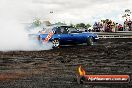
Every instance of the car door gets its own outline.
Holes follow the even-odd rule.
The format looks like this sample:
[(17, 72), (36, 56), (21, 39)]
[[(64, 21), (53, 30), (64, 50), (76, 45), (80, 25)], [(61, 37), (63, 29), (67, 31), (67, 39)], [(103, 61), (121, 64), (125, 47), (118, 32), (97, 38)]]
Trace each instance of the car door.
[(81, 34), (79, 30), (78, 32), (75, 28), (71, 28), (69, 29), (70, 31), (70, 35), (72, 36), (74, 43), (79, 44), (85, 42), (84, 36), (82, 32)]
[(60, 38), (60, 43), (63, 45), (67, 44), (71, 44), (73, 42), (73, 38), (71, 34), (68, 34), (68, 28), (66, 27), (60, 27), (57, 29), (61, 32), (58, 33), (59, 40)]
[(84, 43), (85, 41), (85, 35), (84, 37), (83, 33), (73, 33), (73, 35), (75, 43), (80, 44), (80, 43)]

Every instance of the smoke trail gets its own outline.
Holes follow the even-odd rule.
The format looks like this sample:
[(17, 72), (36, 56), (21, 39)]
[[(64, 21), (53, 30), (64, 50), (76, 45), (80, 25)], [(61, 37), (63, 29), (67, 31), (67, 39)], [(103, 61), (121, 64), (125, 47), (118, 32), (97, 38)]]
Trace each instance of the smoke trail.
[[(7, 2), (9, 1), (7, 0), (1, 0), (0, 3), (0, 14), (1, 12), (0, 17), (0, 51), (6, 51), (23, 50), (45, 50), (50, 49), (52, 48), (52, 44), (48, 44), (50, 46), (47, 46), (47, 44), (43, 46), (43, 47), (38, 45), (36, 41), (31, 41), (29, 40), (27, 31), (25, 31), (25, 29), (24, 25), (21, 24), (19, 20), (19, 17), (24, 17), (23, 11), (21, 9), (23, 8), (18, 9), (18, 5), (14, 6), (16, 4), (12, 5), (10, 4), (12, 3), (8, 3), (12, 1)], [(17, 0), (11, 0), (13, 1), (11, 2), (15, 1)]]

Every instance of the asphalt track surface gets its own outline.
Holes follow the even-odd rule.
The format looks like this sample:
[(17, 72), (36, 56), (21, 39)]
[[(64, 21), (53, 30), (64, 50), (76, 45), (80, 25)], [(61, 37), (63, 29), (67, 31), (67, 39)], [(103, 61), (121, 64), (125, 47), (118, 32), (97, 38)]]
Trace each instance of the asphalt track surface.
[(62, 47), (59, 49), (48, 50), (42, 51), (16, 51), (4, 52), (0, 52), (0, 88), (132, 88), (132, 80), (128, 83), (120, 84), (103, 84), (78, 84), (77, 82), (78, 68), (81, 64), (86, 71), (86, 74), (128, 74), (132, 79), (132, 39), (103, 39), (93, 46), (81, 46), (83, 45), (76, 46), (72, 46)]

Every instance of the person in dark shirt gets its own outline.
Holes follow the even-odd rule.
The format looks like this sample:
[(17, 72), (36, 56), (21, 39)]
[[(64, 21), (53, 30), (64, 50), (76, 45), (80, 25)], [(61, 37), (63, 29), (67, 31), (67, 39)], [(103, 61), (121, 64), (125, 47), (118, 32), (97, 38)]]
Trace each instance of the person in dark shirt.
[(128, 21), (129, 32), (130, 31), (132, 30), (132, 21), (130, 21), (132, 20)]

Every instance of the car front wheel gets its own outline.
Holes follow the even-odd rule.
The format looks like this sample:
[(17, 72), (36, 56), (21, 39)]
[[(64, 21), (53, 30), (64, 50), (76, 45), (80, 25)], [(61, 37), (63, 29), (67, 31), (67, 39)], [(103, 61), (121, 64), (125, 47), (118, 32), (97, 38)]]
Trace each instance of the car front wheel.
[(60, 43), (58, 39), (54, 39), (52, 42), (53, 44), (53, 48), (59, 48)]

